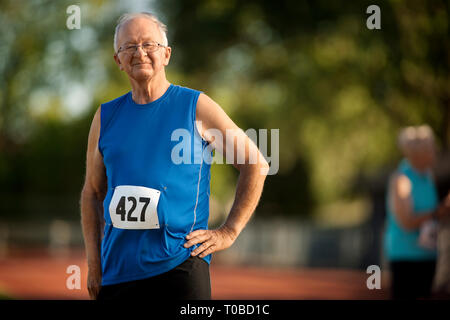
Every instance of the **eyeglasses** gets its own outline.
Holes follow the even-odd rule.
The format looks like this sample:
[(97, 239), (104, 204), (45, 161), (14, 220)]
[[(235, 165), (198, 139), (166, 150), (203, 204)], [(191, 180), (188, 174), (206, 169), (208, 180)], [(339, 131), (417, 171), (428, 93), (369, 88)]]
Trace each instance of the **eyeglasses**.
[(142, 47), (142, 48), (146, 53), (150, 53), (155, 51), (160, 47), (167, 47), (157, 42), (148, 42), (143, 44), (139, 45), (130, 44), (125, 46), (118, 49), (117, 53), (119, 53), (123, 51), (129, 54), (133, 54), (137, 51), (138, 47)]

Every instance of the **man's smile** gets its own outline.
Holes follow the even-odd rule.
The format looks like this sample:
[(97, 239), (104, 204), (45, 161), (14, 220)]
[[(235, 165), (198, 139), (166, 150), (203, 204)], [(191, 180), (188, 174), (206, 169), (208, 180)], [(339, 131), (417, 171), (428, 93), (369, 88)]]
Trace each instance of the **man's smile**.
[(142, 62), (138, 63), (132, 64), (132, 66), (147, 65), (152, 65), (152, 63), (148, 62)]

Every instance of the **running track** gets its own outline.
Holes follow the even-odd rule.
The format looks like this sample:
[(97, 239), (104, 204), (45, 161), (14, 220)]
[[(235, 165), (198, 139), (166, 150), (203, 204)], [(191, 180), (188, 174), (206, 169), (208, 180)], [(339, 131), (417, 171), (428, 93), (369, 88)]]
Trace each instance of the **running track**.
[[(212, 263), (211, 268), (212, 299), (263, 299), (286, 300), (309, 299), (388, 299), (387, 279), (383, 274), (382, 281), (382, 290), (369, 290), (366, 286), (367, 275), (364, 271), (329, 269), (277, 268), (249, 267), (219, 265)], [(86, 287), (87, 266), (84, 255), (81, 251), (73, 252), (64, 258), (53, 257), (44, 251), (17, 251), (0, 260), (0, 292), (16, 299), (89, 299)], [(81, 270), (81, 289), (68, 290), (66, 286), (66, 281), (69, 276), (66, 272), (68, 265), (78, 265)]]

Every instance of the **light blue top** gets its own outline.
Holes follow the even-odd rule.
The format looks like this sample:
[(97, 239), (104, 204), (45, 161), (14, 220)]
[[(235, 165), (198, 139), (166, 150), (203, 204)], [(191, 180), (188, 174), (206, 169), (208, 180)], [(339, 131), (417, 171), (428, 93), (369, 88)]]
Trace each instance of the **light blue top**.
[[(415, 230), (406, 230), (400, 225), (395, 216), (389, 203), (389, 190), (390, 186), (388, 186), (386, 201), (386, 207), (387, 217), (384, 241), (384, 247), (387, 258), (391, 261), (397, 261), (402, 260), (411, 261), (436, 260), (436, 250), (431, 250), (418, 246), (419, 233), (419, 229)], [(407, 159), (403, 159), (397, 169), (397, 173), (406, 175), (411, 182), (412, 186), (411, 196), (412, 202), (413, 214), (419, 216), (436, 209), (438, 205), (438, 198), (436, 188), (430, 172), (425, 173), (421, 173), (413, 168)]]
[[(196, 246), (184, 248), (185, 236), (196, 229), (208, 229), (210, 185), (210, 162), (205, 160), (203, 154), (208, 144), (199, 134), (195, 125), (196, 106), (200, 91), (171, 84), (165, 93), (157, 100), (146, 104), (137, 104), (133, 101), (131, 91), (124, 95), (101, 105), (101, 127), (98, 147), (103, 157), (106, 170), (108, 189), (104, 202), (104, 210), (105, 226), (101, 249), (102, 273), (102, 285), (107, 285), (147, 278), (169, 271), (189, 258), (191, 252)], [(160, 228), (152, 229), (125, 229), (114, 226), (109, 209), (114, 191), (119, 186), (139, 186), (158, 190), (160, 194), (156, 210)], [(174, 163), (172, 153), (185, 138), (189, 147), (181, 151), (189, 163)], [(172, 135), (176, 129), (180, 129), (186, 134), (182, 137)], [(211, 254), (202, 259), (210, 264)]]

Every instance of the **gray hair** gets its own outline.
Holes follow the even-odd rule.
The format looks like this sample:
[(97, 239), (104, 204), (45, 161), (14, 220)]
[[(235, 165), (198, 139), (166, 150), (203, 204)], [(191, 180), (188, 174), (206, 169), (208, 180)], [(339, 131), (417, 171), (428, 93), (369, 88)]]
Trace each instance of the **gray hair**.
[(419, 152), (432, 146), (434, 146), (434, 135), (432, 130), (430, 126), (426, 125), (423, 125), (414, 127), (414, 126), (407, 127), (401, 130), (398, 137), (398, 144), (401, 151), (405, 154), (409, 154)]
[(117, 54), (118, 48), (117, 39), (118, 33), (123, 24), (135, 18), (140, 17), (144, 17), (156, 23), (160, 31), (163, 41), (162, 45), (166, 46), (168, 45), (167, 32), (167, 26), (158, 19), (154, 14), (147, 12), (141, 12), (139, 13), (127, 13), (122, 15), (118, 20), (117, 27), (116, 25), (114, 36), (114, 50)]

